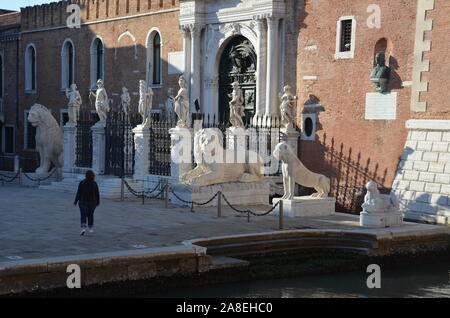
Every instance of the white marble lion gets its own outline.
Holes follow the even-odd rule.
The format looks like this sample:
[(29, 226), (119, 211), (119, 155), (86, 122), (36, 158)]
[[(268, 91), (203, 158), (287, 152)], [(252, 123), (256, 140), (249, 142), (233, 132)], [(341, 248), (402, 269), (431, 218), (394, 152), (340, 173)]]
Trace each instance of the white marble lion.
[(260, 157), (255, 152), (246, 152), (244, 156), (243, 160), (233, 160), (235, 154), (235, 150), (223, 150), (223, 136), (220, 130), (213, 128), (200, 130), (194, 137), (194, 154), (196, 165), (194, 169), (181, 176), (181, 183), (193, 186), (206, 186), (225, 183), (241, 182), (245, 183), (260, 182), (263, 178), (263, 170), (264, 166)]
[(63, 134), (56, 120), (45, 106), (38, 104), (32, 106), (29, 112), (28, 119), (32, 126), (36, 127), (36, 144), (40, 157), (40, 167), (36, 170), (36, 174), (44, 174), (48, 172), (51, 166), (51, 162), (55, 166), (59, 175), (64, 164), (63, 146), (64, 140)]
[(380, 193), (377, 183), (373, 181), (369, 181), (366, 185), (367, 192), (364, 203), (362, 206), (364, 212), (372, 213), (381, 212), (385, 213), (388, 212), (397, 212), (399, 209), (399, 202), (396, 196), (392, 193), (388, 195)]
[(285, 200), (292, 200), (294, 196), (295, 183), (306, 187), (313, 188), (318, 192), (311, 195), (311, 197), (320, 198), (328, 197), (330, 190), (330, 179), (323, 175), (312, 172), (306, 168), (288, 144), (283, 141), (276, 146), (273, 154), (276, 159), (282, 161), (283, 182), (285, 193), (282, 199)]

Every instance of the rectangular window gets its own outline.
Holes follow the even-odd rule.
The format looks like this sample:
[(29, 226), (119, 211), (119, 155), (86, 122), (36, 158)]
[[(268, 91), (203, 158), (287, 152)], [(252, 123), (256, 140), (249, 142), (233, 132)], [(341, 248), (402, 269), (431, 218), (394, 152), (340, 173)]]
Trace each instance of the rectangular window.
[(349, 20), (342, 20), (341, 23), (341, 33), (340, 38), (341, 36), (340, 45), (340, 52), (347, 52), (351, 51), (352, 41), (352, 25), (353, 21), (351, 19)]
[(8, 154), (12, 154), (15, 152), (14, 149), (14, 127), (5, 127), (4, 132), (5, 132), (4, 141), (5, 139), (4, 148), (4, 152)]

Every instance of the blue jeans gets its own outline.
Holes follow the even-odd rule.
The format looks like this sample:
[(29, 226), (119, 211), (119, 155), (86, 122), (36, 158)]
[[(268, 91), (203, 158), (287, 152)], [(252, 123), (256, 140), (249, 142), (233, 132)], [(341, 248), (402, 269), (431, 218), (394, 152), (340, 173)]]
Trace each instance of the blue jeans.
[(79, 202), (79, 205), (81, 217), (81, 227), (85, 229), (87, 224), (89, 228), (93, 228), (94, 224), (94, 214), (96, 207), (96, 203), (86, 202)]

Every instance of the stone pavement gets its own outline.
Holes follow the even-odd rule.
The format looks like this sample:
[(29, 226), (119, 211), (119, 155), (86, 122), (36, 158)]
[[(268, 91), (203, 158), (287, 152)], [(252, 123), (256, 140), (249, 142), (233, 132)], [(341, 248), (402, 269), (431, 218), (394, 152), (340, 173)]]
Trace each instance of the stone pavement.
[[(247, 223), (247, 217), (235, 214), (228, 208), (223, 208), (223, 219), (216, 218), (217, 208), (196, 208), (195, 213), (191, 213), (189, 208), (170, 206), (168, 210), (164, 208), (164, 202), (160, 200), (150, 200), (143, 206), (139, 200), (128, 200), (124, 202), (117, 200), (102, 200), (101, 205), (96, 212), (96, 232), (83, 237), (79, 236), (79, 209), (73, 205), (74, 194), (69, 194), (16, 186), (0, 187), (0, 263), (22, 259), (27, 260), (41, 258), (149, 248), (164, 247), (178, 245), (186, 240), (238, 234), (248, 234), (278, 230), (278, 218), (273, 216), (251, 217), (251, 223)], [(358, 217), (340, 214), (332, 218), (304, 219), (285, 219), (285, 229), (323, 228), (348, 229), (358, 226)], [(271, 207), (253, 207), (257, 211), (266, 211)]]

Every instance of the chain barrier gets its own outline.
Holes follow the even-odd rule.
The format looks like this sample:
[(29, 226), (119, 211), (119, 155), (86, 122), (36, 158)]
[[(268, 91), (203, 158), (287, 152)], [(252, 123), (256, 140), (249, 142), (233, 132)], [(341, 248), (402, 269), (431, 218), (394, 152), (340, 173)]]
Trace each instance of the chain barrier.
[(23, 171), (23, 175), (29, 180), (33, 182), (42, 182), (48, 180), (56, 173), (57, 169), (55, 169), (46, 177), (41, 179), (39, 178), (35, 179), (29, 176), (25, 173)]
[(280, 202), (279, 202), (273, 206), (270, 210), (264, 213), (259, 213), (249, 210), (240, 210), (234, 207), (229, 201), (223, 193), (222, 192), (222, 196), (226, 204), (233, 210), (238, 213), (243, 214), (248, 214), (259, 217), (260, 216), (265, 216), (270, 214), (271, 213), (279, 206)]
[(170, 188), (170, 192), (179, 200), (184, 203), (191, 205), (202, 206), (204, 206), (212, 202), (219, 194), (219, 192), (218, 192), (209, 200), (205, 202), (201, 203), (193, 201), (188, 201), (181, 198), (174, 192), (172, 188)]
[(137, 191), (133, 189), (125, 179), (123, 181), (129, 192), (136, 197), (140, 198), (155, 199), (161, 196), (162, 192), (163, 194), (164, 192), (169, 185), (167, 185), (162, 188), (159, 193), (154, 196), (150, 196), (149, 194), (151, 194), (157, 191), (161, 184), (161, 181), (159, 182), (155, 188), (151, 191)]
[(18, 171), (15, 176), (11, 177), (4, 175), (0, 174), (0, 182), (3, 182), (10, 183), (14, 181), (18, 178), (19, 178), (20, 174), (20, 171)]

